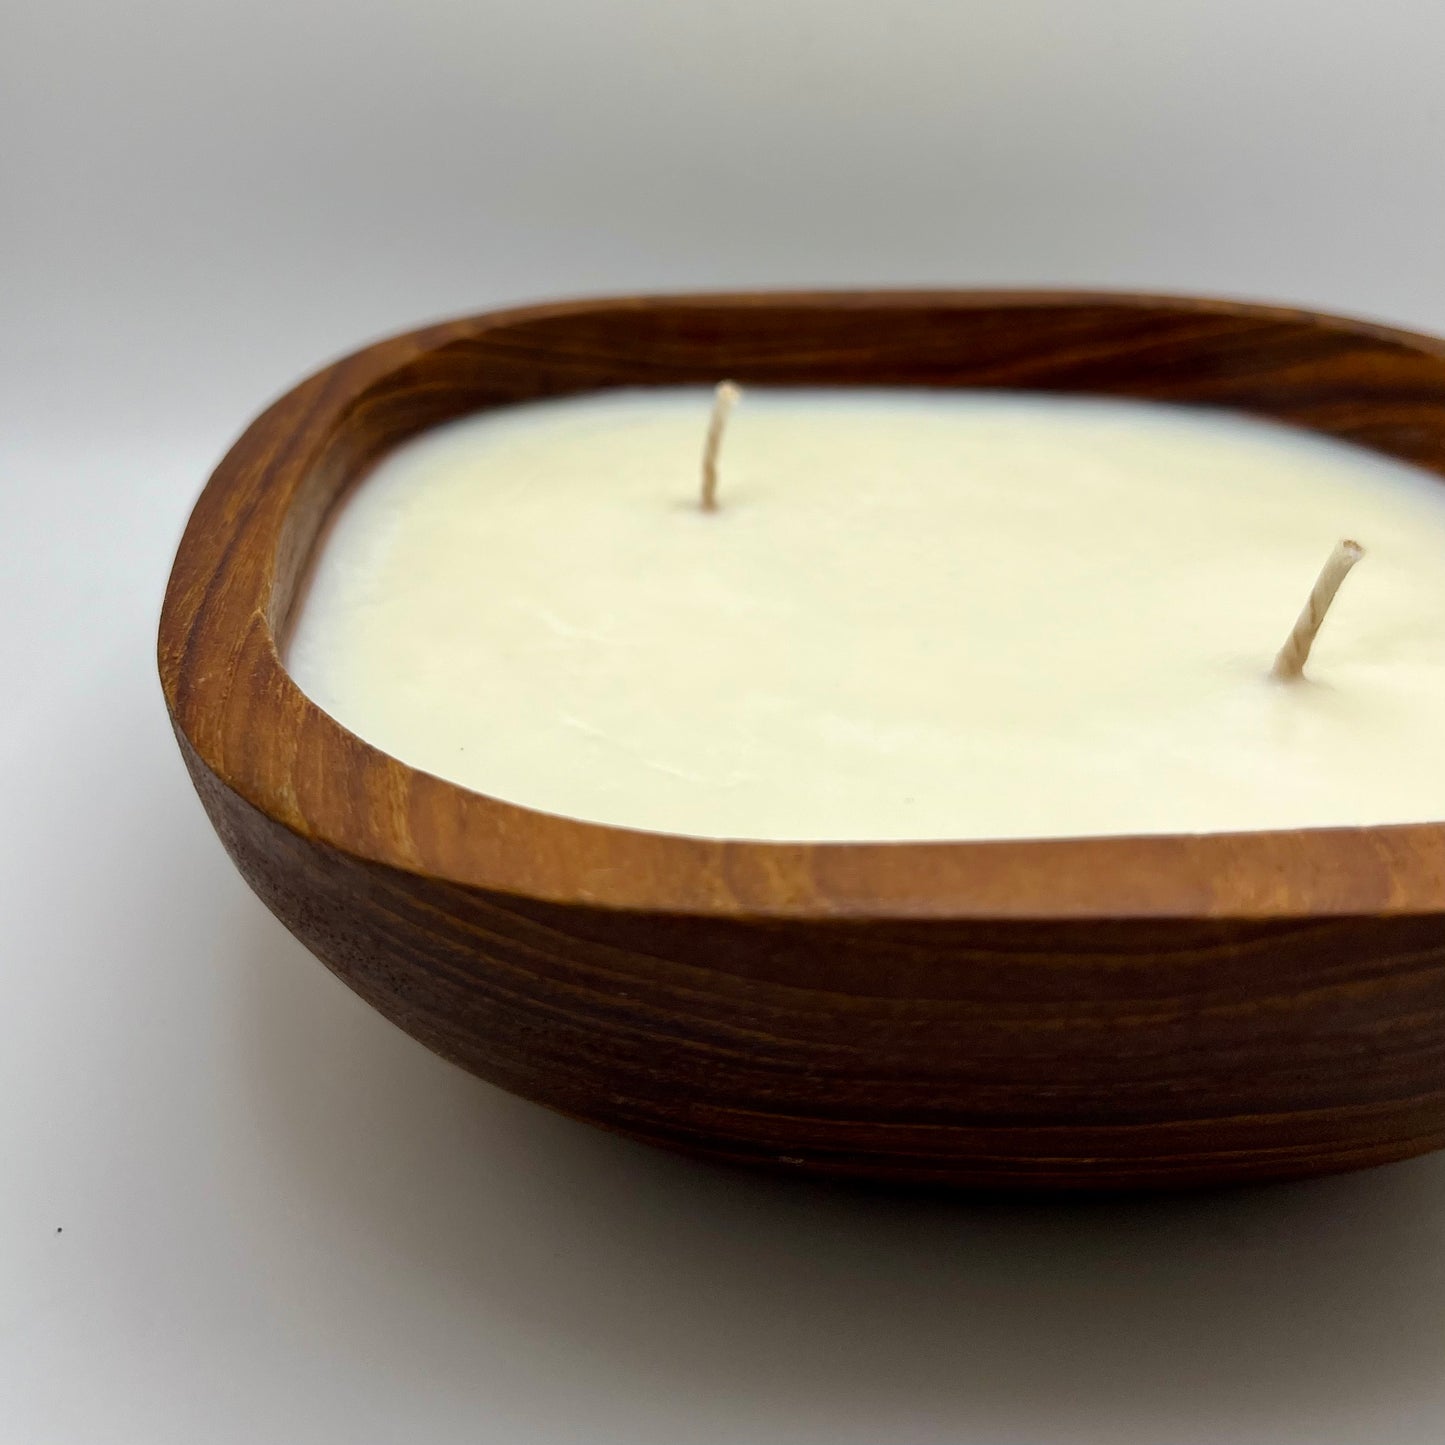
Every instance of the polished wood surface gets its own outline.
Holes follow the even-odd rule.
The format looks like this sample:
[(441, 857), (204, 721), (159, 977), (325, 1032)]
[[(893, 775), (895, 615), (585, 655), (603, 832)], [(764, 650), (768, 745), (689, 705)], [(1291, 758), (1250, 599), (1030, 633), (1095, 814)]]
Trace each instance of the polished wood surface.
[(1310, 313), (1222, 302), (1110, 295), (888, 292), (637, 299), (539, 307), (448, 322), (370, 346), (301, 383), (252, 424), (210, 479), (185, 532), (165, 600), (159, 646), (161, 679), (181, 750), (209, 816), (244, 876), (289, 928), (365, 998), (426, 1044), (485, 1078), (575, 1116), (688, 1151), (802, 1172), (1023, 1189), (1167, 1187), (1309, 1174), (1397, 1159), (1445, 1144), (1445, 824), (1227, 835), (919, 844), (786, 844), (686, 839), (580, 823), (487, 798), (412, 769), (365, 744), (307, 700), (281, 666), (278, 643), (327, 512), (378, 456), (421, 429), (472, 410), (610, 386), (690, 383), (910, 385), (1076, 391), (1236, 407), (1352, 440), (1445, 474), (1445, 342)]

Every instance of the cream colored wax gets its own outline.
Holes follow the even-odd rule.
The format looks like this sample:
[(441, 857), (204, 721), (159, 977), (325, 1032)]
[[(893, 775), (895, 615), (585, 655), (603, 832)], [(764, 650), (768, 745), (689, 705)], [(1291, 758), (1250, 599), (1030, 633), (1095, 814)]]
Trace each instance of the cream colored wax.
[[(289, 666), (304, 691), (359, 736), (415, 766), (512, 802), (593, 821), (697, 835), (800, 840), (989, 838), (1367, 824), (1445, 818), (1445, 484), (1357, 449), (1244, 418), (1147, 404), (976, 393), (746, 391), (721, 446), (717, 512), (699, 508), (699, 471), (711, 393), (693, 389), (616, 393), (489, 413), (425, 434), (386, 460), (343, 506), (323, 547), (289, 647)], [(1301, 683), (1272, 680), (1269, 668), (1331, 547), (1348, 535), (1368, 550), (1334, 602)]]

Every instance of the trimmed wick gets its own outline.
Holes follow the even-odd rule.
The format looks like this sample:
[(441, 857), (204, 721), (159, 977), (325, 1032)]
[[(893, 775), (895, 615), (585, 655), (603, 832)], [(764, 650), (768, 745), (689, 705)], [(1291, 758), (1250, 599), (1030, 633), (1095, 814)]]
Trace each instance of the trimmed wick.
[(718, 510), (717, 494), (718, 484), (718, 457), (723, 435), (729, 415), (741, 396), (741, 388), (730, 380), (717, 384), (703, 455), (702, 469), (701, 508), (708, 513)]
[(1277, 679), (1288, 681), (1300, 679), (1314, 642), (1329, 608), (1344, 578), (1364, 554), (1364, 549), (1354, 540), (1343, 540), (1337, 544), (1324, 565), (1302, 610), (1289, 636), (1274, 660), (1272, 675)]

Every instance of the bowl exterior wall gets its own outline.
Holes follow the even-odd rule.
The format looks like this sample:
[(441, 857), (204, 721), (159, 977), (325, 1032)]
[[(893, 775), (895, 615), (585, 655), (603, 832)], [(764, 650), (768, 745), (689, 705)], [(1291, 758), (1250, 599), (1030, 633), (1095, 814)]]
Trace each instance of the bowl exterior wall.
[(181, 738), (191, 774), (215, 828), (246, 880), (288, 929), (370, 1004), (434, 1051), (506, 1090), (597, 1125), (694, 1154), (797, 1173), (1008, 1191), (1162, 1189), (1300, 1177), (1407, 1158), (1445, 1143), (1445, 921), (1436, 916), (1245, 924), (1184, 920), (1095, 923), (797, 921), (669, 916), (545, 904), (440, 882), (321, 848), (252, 807), (212, 774)]

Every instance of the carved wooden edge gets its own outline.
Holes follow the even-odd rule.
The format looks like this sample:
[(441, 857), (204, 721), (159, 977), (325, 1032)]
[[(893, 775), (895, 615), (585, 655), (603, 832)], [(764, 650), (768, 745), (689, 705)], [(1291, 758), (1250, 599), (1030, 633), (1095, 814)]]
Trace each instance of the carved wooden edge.
[[(1445, 342), (1377, 325), (1285, 308), (1204, 299), (1064, 292), (852, 292), (626, 298), (513, 309), (437, 324), (381, 341), (325, 367), (270, 406), (233, 445), (203, 491), (184, 534), (164, 601), (159, 638), (160, 675), (173, 724), (217, 782), (306, 840), (390, 868), (502, 895), (593, 908), (744, 917), (921, 919), (1288, 918), (1445, 912), (1445, 825), (1119, 838), (947, 843), (773, 843), (692, 839), (582, 823), (488, 798), (409, 767), (362, 742), (303, 695), (282, 666), (276, 641), (313, 541), (335, 499), (396, 439), (473, 405), (484, 406), (624, 380), (649, 384), (733, 376), (743, 381), (869, 380), (880, 365), (902, 384), (1044, 386), (1148, 395), (1245, 406), (1381, 446), (1445, 475)], [(1200, 375), (1187, 356), (1192, 334), (1212, 345), (1237, 331), (1266, 357), (1255, 374)], [(962, 342), (986, 333), (998, 355), (981, 365)], [(1100, 317), (1123, 333), (1116, 343), (1098, 335)], [(1047, 347), (1075, 349), (1048, 370)]]

